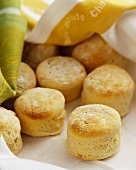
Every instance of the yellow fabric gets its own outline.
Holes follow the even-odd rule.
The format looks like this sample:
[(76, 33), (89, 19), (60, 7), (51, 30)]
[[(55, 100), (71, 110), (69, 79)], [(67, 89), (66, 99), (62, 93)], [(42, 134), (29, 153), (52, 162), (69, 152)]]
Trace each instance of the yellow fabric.
[(24, 6), (26, 8), (27, 12), (23, 10), (23, 7), (22, 10), (22, 14), (26, 19), (28, 22), (29, 27), (32, 28), (36, 25), (37, 21), (34, 16), (30, 13), (33, 13), (37, 15), (37, 14), (41, 16), (44, 12), (45, 10), (45, 8), (46, 10), (48, 6), (49, 5), (44, 2), (42, 1), (44, 0), (21, 0), (21, 6)]
[(77, 43), (87, 38), (92, 32), (96, 32), (100, 34), (104, 32), (109, 29), (114, 22), (124, 13), (124, 11), (136, 8), (136, 0), (84, 0), (76, 5), (56, 26), (53, 30), (49, 37), (46, 43), (53, 44), (68, 45), (72, 45)]
[[(136, 7), (136, 0), (83, 0), (81, 1), (77, 0), (77, 4), (58, 24), (54, 27), (45, 43), (58, 45), (62, 45), (66, 46), (69, 45), (73, 45), (85, 39), (90, 36), (93, 32), (96, 32), (100, 34), (104, 32), (110, 28), (119, 18), (124, 12), (128, 10), (135, 9)], [(46, 4), (41, 0), (22, 0), (22, 4), (24, 4), (29, 9), (40, 15), (47, 9), (48, 5)], [(28, 14), (24, 14), (27, 19), (29, 23), (32, 27), (36, 25), (37, 21)], [(51, 16), (54, 17), (51, 19), (55, 19), (55, 16)], [(60, 5), (58, 10), (60, 10)], [(67, 6), (67, 1), (66, 4)], [(47, 26), (48, 28), (48, 23)]]

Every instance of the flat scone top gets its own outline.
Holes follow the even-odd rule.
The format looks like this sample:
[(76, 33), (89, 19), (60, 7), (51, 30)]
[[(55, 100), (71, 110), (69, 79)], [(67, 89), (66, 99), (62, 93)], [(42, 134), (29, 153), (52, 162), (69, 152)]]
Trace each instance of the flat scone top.
[(131, 91), (134, 87), (134, 83), (132, 79), (128, 73), (123, 69), (115, 65), (107, 64), (102, 66), (101, 66), (97, 68), (89, 74), (85, 80), (84, 84), (84, 88), (85, 87), (92, 90), (95, 89), (96, 92), (99, 93), (106, 95), (111, 95), (112, 93), (117, 94), (121, 94), (129, 90), (130, 89)]
[(69, 125), (73, 131), (78, 132), (79, 135), (88, 136), (94, 136), (107, 134), (115, 131), (115, 132), (119, 129), (121, 125), (119, 113), (114, 109), (105, 105), (99, 104), (95, 104), (91, 105), (87, 105), (76, 108), (71, 114), (69, 120)]

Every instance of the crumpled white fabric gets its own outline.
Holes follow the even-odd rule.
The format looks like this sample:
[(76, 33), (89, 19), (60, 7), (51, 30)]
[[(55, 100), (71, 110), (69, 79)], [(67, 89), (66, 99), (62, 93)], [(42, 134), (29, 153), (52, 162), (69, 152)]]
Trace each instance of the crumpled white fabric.
[(118, 52), (127, 58), (131, 60), (136, 62), (136, 10), (131, 10), (126, 12), (125, 12), (111, 28), (101, 35), (105, 40), (106, 41)]
[(0, 136), (0, 170), (46, 170), (44, 169), (49, 170), (66, 170), (66, 169), (56, 166), (45, 163), (43, 163), (35, 161), (23, 159), (20, 159), (13, 154), (12, 153), (7, 146), (2, 136)]

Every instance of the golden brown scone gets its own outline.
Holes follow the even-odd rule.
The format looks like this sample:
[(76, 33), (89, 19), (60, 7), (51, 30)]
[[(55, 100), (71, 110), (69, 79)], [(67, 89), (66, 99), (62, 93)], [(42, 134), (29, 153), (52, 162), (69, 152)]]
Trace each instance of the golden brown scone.
[(18, 98), (16, 100), (14, 104), (15, 110), (16, 113), (20, 120), (21, 124), (22, 132), (29, 135), (34, 136), (47, 136), (59, 134), (62, 131), (66, 114), (66, 112), (64, 108), (65, 104), (65, 100), (64, 97), (61, 92), (57, 91), (57, 90), (45, 88), (41, 88), (37, 87), (26, 91)]
[(126, 58), (117, 53), (115, 50), (113, 50), (111, 46), (106, 43), (100, 35), (96, 34), (95, 34), (88, 39), (84, 41), (79, 44), (76, 45), (73, 49), (72, 53), (72, 57), (73, 57), (82, 63), (85, 67), (87, 71), (88, 72), (89, 72), (98, 67), (104, 64), (113, 64), (117, 65), (121, 67), (124, 67), (126, 63)]
[(86, 78), (84, 82), (82, 94), (82, 104), (104, 104), (109, 106), (112, 107), (118, 111), (121, 117), (125, 116), (129, 111), (131, 100), (134, 92), (135, 86), (135, 84), (133, 80), (127, 72), (123, 69), (115, 65), (107, 64), (97, 68), (89, 74)]
[(2, 107), (0, 107), (0, 134), (2, 134), (7, 145), (11, 151), (12, 152), (15, 154), (17, 154), (21, 149), (23, 144), (22, 142), (21, 133), (20, 135), (21, 129), (20, 122), (18, 118), (16, 117), (14, 112), (10, 110), (8, 110)]
[(20, 65), (19, 73), (17, 83), (17, 91), (16, 96), (20, 96), (23, 92), (29, 89), (36, 87), (36, 82), (37, 84), (36, 80), (36, 76), (34, 72), (31, 67), (27, 64), (23, 62), (21, 62)]
[(70, 153), (76, 157), (85, 160), (99, 160), (107, 158), (111, 156), (116, 153), (119, 149), (120, 145), (120, 132), (121, 122), (119, 114), (116, 110), (112, 108), (105, 105), (95, 104), (93, 105), (88, 105), (79, 107), (74, 110), (70, 115), (68, 123), (67, 132), (67, 148)]
[(83, 82), (86, 76), (86, 72), (84, 67), (76, 60), (70, 57), (65, 57), (57, 56), (59, 57), (55, 57), (49, 58), (45, 60), (41, 63), (39, 65), (37, 68), (36, 73), (39, 85), (42, 87), (46, 87), (56, 89), (60, 91), (61, 91), (65, 98), (66, 102), (72, 101), (78, 97), (79, 97), (80, 93), (82, 88)]
[(35, 71), (39, 63), (46, 59), (47, 58), (55, 56), (59, 54), (59, 50), (57, 46), (53, 45), (41, 44), (34, 44), (26, 43), (24, 48), (23, 57), (23, 61), (29, 65), (30, 65)]

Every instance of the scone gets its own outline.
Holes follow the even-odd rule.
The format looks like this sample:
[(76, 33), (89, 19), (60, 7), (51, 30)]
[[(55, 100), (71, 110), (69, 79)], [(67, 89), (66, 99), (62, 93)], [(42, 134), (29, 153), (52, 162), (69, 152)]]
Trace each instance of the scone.
[(115, 65), (106, 64), (97, 68), (88, 75), (85, 80), (83, 85), (82, 98), (82, 104), (104, 104), (109, 106), (112, 107), (118, 111), (121, 117), (125, 116), (129, 111), (131, 100), (134, 92), (135, 86), (135, 84), (133, 80), (127, 72), (123, 69)]
[(74, 59), (70, 57), (64, 57), (58, 56), (56, 57), (49, 58), (40, 63), (39, 66), (37, 68), (36, 73), (39, 85), (39, 86), (44, 87), (56, 89), (60, 91), (61, 91), (65, 98), (66, 102), (72, 101), (78, 97), (79, 97), (80, 93), (82, 88), (83, 82), (86, 76), (86, 72), (84, 67), (79, 62)]
[(8, 109), (14, 110), (14, 102), (16, 99), (18, 97), (25, 91), (32, 88), (36, 87), (37, 82), (35, 73), (34, 72), (30, 66), (23, 62), (21, 62), (20, 65), (19, 73), (17, 82), (17, 86), (16, 95), (13, 97), (8, 99), (2, 103), (2, 106)]
[(36, 82), (37, 84), (36, 80), (36, 76), (34, 72), (31, 67), (27, 64), (23, 62), (21, 62), (20, 65), (19, 73), (17, 83), (17, 91), (16, 96), (20, 96), (23, 92), (29, 89), (36, 87)]
[(100, 35), (96, 34), (95, 34), (88, 39), (82, 42), (74, 47), (72, 53), (72, 57), (73, 57), (82, 63), (85, 67), (88, 73), (99, 66), (103, 65), (104, 64), (113, 64), (117, 65), (121, 67), (124, 67), (126, 63), (126, 58), (117, 53), (110, 45), (106, 43)]
[(21, 128), (19, 119), (17, 118), (14, 112), (6, 109), (2, 107), (0, 107), (0, 134), (2, 134), (7, 145), (13, 154), (17, 154), (21, 149), (23, 144), (21, 136)]
[(111, 156), (116, 153), (119, 149), (120, 145), (120, 133), (121, 122), (119, 114), (116, 110), (112, 108), (105, 105), (97, 104), (93, 104), (91, 105), (81, 106), (75, 109), (70, 115), (68, 123), (67, 132), (67, 148), (70, 153), (76, 157), (85, 160), (99, 160), (107, 158)]
[(37, 44), (25, 43), (25, 45), (23, 53), (23, 61), (29, 65), (30, 65), (35, 71), (37, 67), (38, 65), (38, 64), (47, 58), (55, 56), (59, 54), (59, 50), (57, 46), (53, 45), (41, 44)]
[(66, 114), (66, 112), (64, 108), (65, 104), (65, 100), (64, 97), (61, 92), (57, 91), (57, 90), (45, 88), (41, 88), (37, 87), (26, 91), (18, 98), (16, 100), (14, 104), (15, 111), (20, 120), (22, 131), (24, 133), (33, 136), (47, 136), (59, 134), (62, 131)]

